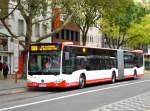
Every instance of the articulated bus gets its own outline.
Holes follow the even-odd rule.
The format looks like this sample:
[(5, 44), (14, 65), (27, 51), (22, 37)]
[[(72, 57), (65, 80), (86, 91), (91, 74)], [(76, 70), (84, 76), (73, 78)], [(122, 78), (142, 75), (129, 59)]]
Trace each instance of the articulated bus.
[(144, 76), (143, 55), (141, 52), (116, 49), (96, 48), (87, 47), (83, 46), (79, 46), (67, 43), (38, 43), (36, 44), (32, 44), (30, 47), (28, 55), (27, 72), (28, 72), (27, 77), (27, 86), (30, 87), (56, 87), (65, 88), (70, 87), (77, 86), (80, 88), (82, 88), (89, 84), (109, 81), (113, 83), (117, 81), (115, 80), (120, 80), (130, 78), (136, 79), (136, 78)]

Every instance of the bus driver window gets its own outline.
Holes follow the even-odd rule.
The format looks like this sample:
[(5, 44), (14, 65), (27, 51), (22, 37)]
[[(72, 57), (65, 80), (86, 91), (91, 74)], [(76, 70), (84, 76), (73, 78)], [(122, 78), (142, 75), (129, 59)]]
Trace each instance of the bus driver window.
[(46, 58), (44, 62), (44, 69), (45, 71), (49, 71), (51, 67), (51, 58), (49, 57), (50, 58)]

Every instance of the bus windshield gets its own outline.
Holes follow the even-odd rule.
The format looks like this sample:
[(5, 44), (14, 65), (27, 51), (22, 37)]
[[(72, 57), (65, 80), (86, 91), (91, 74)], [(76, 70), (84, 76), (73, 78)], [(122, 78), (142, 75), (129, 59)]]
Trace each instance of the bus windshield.
[(39, 53), (30, 53), (29, 55), (28, 70), (28, 74), (31, 75), (43, 75), (41, 74), (50, 75), (56, 75), (60, 74), (60, 65), (61, 55), (60, 51), (53, 51), (55, 52)]

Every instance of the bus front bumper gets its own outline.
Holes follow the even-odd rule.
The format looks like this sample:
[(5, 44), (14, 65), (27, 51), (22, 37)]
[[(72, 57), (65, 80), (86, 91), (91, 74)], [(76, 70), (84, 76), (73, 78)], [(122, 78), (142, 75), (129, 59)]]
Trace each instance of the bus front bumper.
[(60, 82), (55, 82), (43, 83), (31, 82), (27, 82), (26, 86), (27, 84), (27, 87), (46, 87), (44, 88), (49, 87), (58, 87), (63, 88), (67, 87), (66, 81), (64, 80)]

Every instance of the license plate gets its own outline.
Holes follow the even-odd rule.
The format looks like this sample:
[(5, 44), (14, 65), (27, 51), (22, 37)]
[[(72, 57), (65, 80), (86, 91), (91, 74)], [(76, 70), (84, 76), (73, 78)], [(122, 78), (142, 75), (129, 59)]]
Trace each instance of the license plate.
[(48, 85), (44, 84), (39, 84), (39, 87), (46, 87)]

